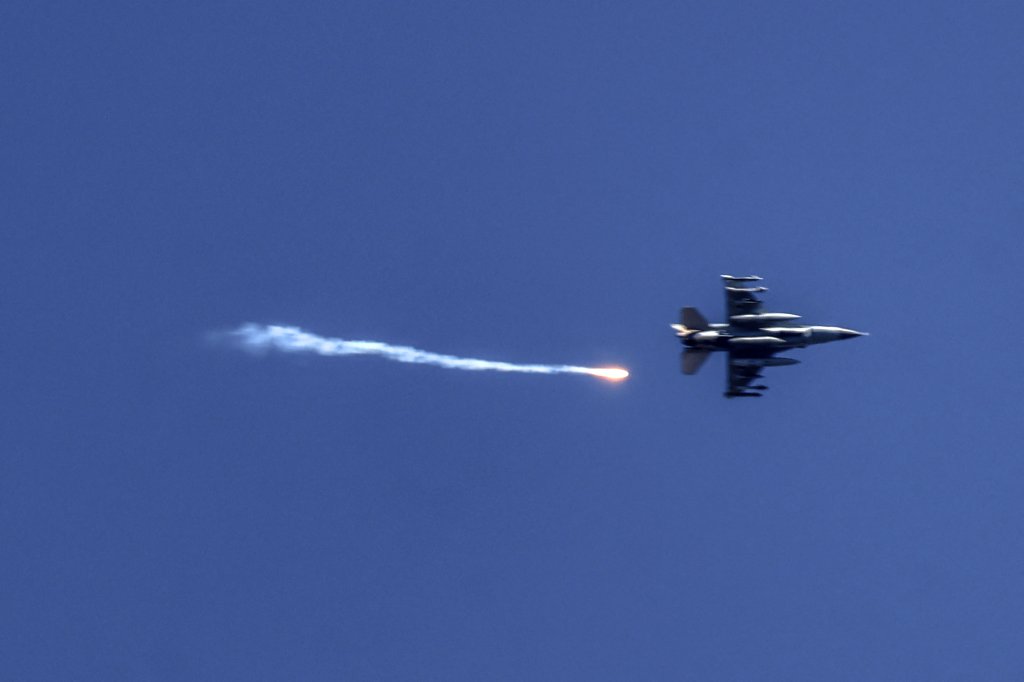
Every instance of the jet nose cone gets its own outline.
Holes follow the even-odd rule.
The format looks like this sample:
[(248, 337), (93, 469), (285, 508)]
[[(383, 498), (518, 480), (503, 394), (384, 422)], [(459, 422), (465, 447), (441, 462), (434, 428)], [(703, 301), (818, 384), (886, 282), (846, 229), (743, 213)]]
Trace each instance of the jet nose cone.
[(870, 335), (868, 333), (847, 329), (839, 328), (839, 338), (844, 339)]

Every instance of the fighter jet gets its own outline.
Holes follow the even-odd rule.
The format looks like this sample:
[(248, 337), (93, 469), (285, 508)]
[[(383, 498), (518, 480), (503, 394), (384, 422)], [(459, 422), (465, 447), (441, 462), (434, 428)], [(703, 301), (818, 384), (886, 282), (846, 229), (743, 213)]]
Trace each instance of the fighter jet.
[(682, 357), (682, 373), (689, 375), (696, 374), (711, 353), (717, 351), (728, 352), (727, 389), (724, 397), (760, 397), (768, 387), (754, 381), (763, 377), (761, 370), (765, 367), (792, 365), (800, 361), (786, 357), (775, 357), (779, 353), (816, 344), (868, 335), (862, 332), (832, 326), (807, 326), (794, 322), (801, 316), (789, 313), (763, 312), (761, 300), (755, 295), (767, 291), (767, 287), (749, 284), (762, 281), (762, 277), (721, 275), (725, 283), (727, 323), (710, 323), (695, 307), (684, 307), (681, 311), (681, 323), (670, 325), (685, 347)]

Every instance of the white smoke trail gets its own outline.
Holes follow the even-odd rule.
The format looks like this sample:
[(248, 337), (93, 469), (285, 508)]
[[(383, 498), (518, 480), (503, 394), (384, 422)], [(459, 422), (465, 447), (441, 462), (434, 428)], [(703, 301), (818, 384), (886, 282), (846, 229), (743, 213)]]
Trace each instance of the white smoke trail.
[(520, 364), (459, 357), (429, 352), (406, 346), (396, 346), (376, 341), (355, 341), (322, 337), (294, 327), (271, 325), (258, 325), (249, 323), (242, 326), (229, 334), (243, 347), (252, 350), (278, 350), (284, 352), (305, 352), (328, 356), (363, 355), (377, 355), (400, 362), (434, 365), (445, 368), (475, 371), (492, 371), (543, 374), (585, 374), (611, 380), (623, 380), (629, 375), (627, 370), (619, 368), (595, 368), (567, 365)]

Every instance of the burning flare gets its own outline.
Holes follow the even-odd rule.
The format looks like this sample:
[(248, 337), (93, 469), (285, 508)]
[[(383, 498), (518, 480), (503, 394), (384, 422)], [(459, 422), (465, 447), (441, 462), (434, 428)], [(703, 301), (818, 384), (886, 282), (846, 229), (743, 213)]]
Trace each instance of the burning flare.
[(353, 341), (336, 338), (325, 338), (294, 327), (271, 325), (258, 325), (249, 323), (228, 334), (232, 339), (244, 348), (255, 351), (271, 350), (312, 353), (325, 356), (366, 355), (377, 355), (400, 362), (431, 365), (452, 369), (543, 374), (585, 374), (613, 381), (621, 381), (628, 377), (628, 371), (621, 368), (595, 368), (567, 365), (519, 364), (445, 355), (421, 350), (406, 346), (397, 346), (375, 341)]
[(620, 368), (594, 368), (589, 371), (590, 374), (612, 381), (621, 381), (629, 377), (629, 373), (627, 370)]

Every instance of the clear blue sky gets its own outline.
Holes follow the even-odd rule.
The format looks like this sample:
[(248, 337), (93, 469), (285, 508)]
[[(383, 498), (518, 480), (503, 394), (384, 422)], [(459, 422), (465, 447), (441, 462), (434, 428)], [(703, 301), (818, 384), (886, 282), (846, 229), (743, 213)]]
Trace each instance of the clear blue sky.
[[(0, 6), (4, 364), (0, 476), (0, 678), (15, 680), (1018, 680), (1024, 678), (1024, 476), (1020, 376), (1024, 121), (1022, 4), (1009, 2), (696, 3), (12, 2)], [(770, 308), (871, 332), (871, 337), (803, 351), (800, 366), (769, 370), (766, 399), (725, 401), (722, 358), (683, 378), (670, 325), (685, 303), (721, 318), (720, 272), (766, 276)], [(296, 324), (324, 335), (377, 340), (502, 361), (628, 366), (633, 378), (619, 386), (586, 377), (467, 373), (360, 358), (252, 357), (205, 344), (205, 333), (247, 322)]]

